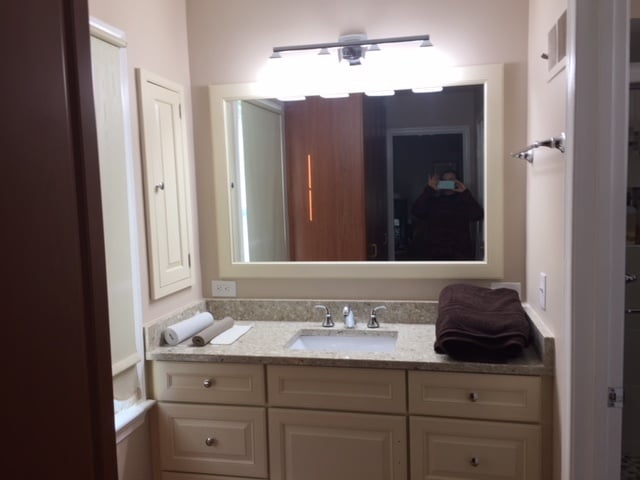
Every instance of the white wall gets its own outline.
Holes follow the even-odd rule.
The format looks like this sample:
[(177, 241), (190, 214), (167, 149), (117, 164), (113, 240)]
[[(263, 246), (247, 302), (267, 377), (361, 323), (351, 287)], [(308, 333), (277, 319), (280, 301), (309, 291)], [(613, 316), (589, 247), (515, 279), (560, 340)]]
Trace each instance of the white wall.
[[(565, 183), (567, 173), (565, 157), (559, 150), (540, 148), (535, 150), (534, 164), (528, 166), (527, 177), (526, 244), (527, 300), (556, 336), (556, 349), (560, 353), (569, 348), (569, 340), (566, 336), (568, 321), (564, 313), (566, 292), (564, 286), (566, 256), (564, 235), (566, 218)], [(547, 34), (567, 6), (567, 1), (547, 0), (530, 0), (529, 15), (529, 33), (528, 118), (527, 139), (529, 143), (551, 137), (566, 131), (567, 87), (567, 69), (563, 70), (551, 80), (546, 61), (540, 55), (547, 50)], [(554, 394), (554, 425), (560, 426), (554, 433), (554, 478), (567, 478), (566, 461), (559, 452), (561, 447), (564, 453), (569, 451), (568, 438), (570, 367), (565, 361), (565, 356), (558, 354), (556, 360), (556, 372)], [(538, 292), (540, 272), (547, 273), (547, 289), (546, 310), (540, 306)]]
[[(133, 142), (134, 168), (134, 182), (136, 186), (137, 224), (139, 243), (143, 323), (147, 323), (194, 301), (202, 298), (201, 277), (199, 265), (199, 253), (196, 198), (195, 193), (195, 174), (191, 118), (190, 79), (185, 0), (89, 0), (89, 12), (91, 16), (124, 32), (126, 36), (130, 102), (131, 134)], [(137, 98), (134, 69), (139, 67), (185, 86), (185, 106), (188, 125), (188, 143), (190, 178), (192, 194), (191, 200), (193, 216), (194, 250), (192, 254), (194, 282), (192, 287), (156, 301), (150, 300), (144, 208)], [(151, 480), (149, 425), (145, 420), (142, 426), (117, 445), (119, 480)], [(114, 397), (119, 400), (125, 400), (139, 393), (142, 388), (139, 384), (136, 369), (132, 367), (114, 378)]]
[[(135, 171), (135, 184), (139, 186), (137, 193), (138, 221), (138, 228), (140, 239), (143, 317), (145, 323), (171, 312), (190, 302), (202, 298), (201, 279), (199, 264), (199, 250), (197, 216), (197, 206), (195, 190), (195, 174), (191, 117), (191, 106), (189, 60), (185, 0), (89, 0), (89, 9), (90, 15), (123, 31), (127, 38), (127, 50), (130, 85), (130, 103)], [(150, 300), (142, 186), (142, 179), (137, 100), (134, 69), (139, 67), (185, 86), (186, 117), (188, 122), (188, 144), (190, 176), (192, 195), (193, 228), (194, 234), (193, 271), (195, 283), (192, 287), (156, 301)]]
[[(274, 0), (267, 2), (244, 0), (217, 2), (206, 0), (188, 0), (187, 13), (194, 113), (195, 145), (198, 178), (205, 179), (212, 177), (211, 144), (206, 85), (254, 81), (259, 68), (269, 56), (273, 46), (334, 41), (342, 34), (362, 30), (371, 38), (429, 33), (435, 45), (451, 56), (457, 65), (505, 63), (505, 126), (505, 153), (523, 147), (526, 139), (527, 0), (487, 0), (480, 2), (461, 0), (440, 1), (436, 0), (354, 0), (347, 2), (335, 0)], [(440, 289), (449, 282), (428, 280), (390, 282), (373, 279), (359, 281), (337, 280), (242, 280), (237, 283), (238, 296), (268, 298), (354, 298), (437, 299)], [(505, 170), (505, 280), (525, 282), (524, 263), (525, 167), (522, 162), (507, 159)], [(202, 180), (198, 185), (199, 221), (201, 236), (204, 296), (210, 295), (210, 281), (219, 277), (215, 247), (216, 237), (212, 190)]]

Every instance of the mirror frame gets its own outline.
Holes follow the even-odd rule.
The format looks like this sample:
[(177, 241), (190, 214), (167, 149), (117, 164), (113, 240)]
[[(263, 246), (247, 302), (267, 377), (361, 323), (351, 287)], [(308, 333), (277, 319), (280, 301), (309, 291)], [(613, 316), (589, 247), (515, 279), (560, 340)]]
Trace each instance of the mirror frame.
[(226, 101), (257, 99), (255, 83), (209, 85), (210, 110), (212, 131), (213, 173), (212, 183), (214, 187), (219, 276), (223, 278), (257, 279), (276, 278), (415, 279), (499, 279), (503, 277), (504, 261), (503, 254), (504, 244), (504, 67), (501, 63), (475, 66), (455, 67), (453, 76), (456, 80), (448, 82), (445, 86), (484, 84), (484, 149), (485, 173), (484, 178), (485, 206), (485, 259), (481, 261), (448, 262), (444, 261), (419, 261), (297, 262), (237, 262), (233, 260), (230, 176), (233, 147), (229, 141), (230, 132), (226, 126), (227, 114)]

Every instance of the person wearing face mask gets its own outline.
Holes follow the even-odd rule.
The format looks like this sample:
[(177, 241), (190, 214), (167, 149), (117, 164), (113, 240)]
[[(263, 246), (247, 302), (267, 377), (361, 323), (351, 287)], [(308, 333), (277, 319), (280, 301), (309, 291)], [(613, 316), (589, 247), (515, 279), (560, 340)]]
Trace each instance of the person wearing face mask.
[(454, 171), (446, 171), (439, 175), (435, 174), (431, 175), (423, 192), (412, 205), (411, 212), (415, 219), (415, 226), (411, 242), (409, 246), (411, 260), (475, 260), (475, 253), (471, 233), (470, 224), (483, 219), (483, 208), (473, 197), (470, 192), (458, 178)]

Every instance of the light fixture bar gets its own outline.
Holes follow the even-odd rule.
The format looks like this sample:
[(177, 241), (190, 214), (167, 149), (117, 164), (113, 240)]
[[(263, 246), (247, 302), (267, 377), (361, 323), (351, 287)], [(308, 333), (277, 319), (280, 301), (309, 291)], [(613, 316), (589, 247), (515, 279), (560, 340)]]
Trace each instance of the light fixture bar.
[(293, 51), (310, 50), (354, 46), (363, 46), (376, 44), (401, 43), (415, 41), (422, 41), (421, 47), (424, 46), (433, 46), (430, 40), (430, 35), (427, 34), (421, 35), (398, 37), (394, 37), (375, 39), (349, 39), (341, 41), (315, 44), (299, 45), (273, 47), (273, 53), (276, 54), (282, 52)]

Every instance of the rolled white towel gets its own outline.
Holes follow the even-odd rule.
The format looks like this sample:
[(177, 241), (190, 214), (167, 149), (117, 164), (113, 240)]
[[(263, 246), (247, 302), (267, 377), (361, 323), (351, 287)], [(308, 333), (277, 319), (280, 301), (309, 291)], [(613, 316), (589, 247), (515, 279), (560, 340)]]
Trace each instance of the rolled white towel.
[(165, 329), (163, 333), (166, 343), (173, 346), (201, 331), (213, 324), (214, 319), (212, 314), (208, 312), (203, 312), (193, 316), (193, 317), (177, 323)]
[(226, 317), (221, 320), (216, 320), (213, 324), (202, 331), (193, 336), (192, 341), (194, 345), (199, 346), (203, 346), (207, 344), (214, 338), (223, 332), (228, 330), (234, 326), (234, 320), (230, 317)]

